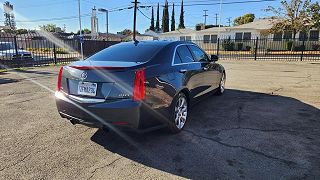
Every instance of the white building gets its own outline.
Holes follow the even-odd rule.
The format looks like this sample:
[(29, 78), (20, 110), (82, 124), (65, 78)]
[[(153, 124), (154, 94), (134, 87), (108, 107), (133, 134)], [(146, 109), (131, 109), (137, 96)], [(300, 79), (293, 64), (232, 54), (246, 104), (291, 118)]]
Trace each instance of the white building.
[(189, 41), (193, 40), (196, 35), (196, 31), (191, 29), (179, 29), (177, 30), (168, 32), (159, 34), (159, 39), (162, 40), (174, 40)]
[[(165, 33), (159, 34), (159, 39), (174, 40), (187, 40), (204, 41), (205, 44), (211, 42), (216, 43), (218, 38), (223, 39), (227, 39), (229, 38), (237, 41), (246, 40), (256, 39), (258, 37), (259, 39), (270, 38), (276, 41), (286, 40), (294, 38), (292, 31), (278, 33), (274, 34), (270, 34), (269, 31), (277, 20), (275, 19), (259, 19), (249, 23), (237, 26), (227, 27), (215, 27), (197, 31), (190, 29), (182, 29)], [(319, 30), (313, 29), (308, 33), (309, 35), (308, 40), (315, 40), (315, 41), (319, 40)], [(302, 40), (305, 35), (304, 33), (298, 33), (296, 37), (297, 38)]]

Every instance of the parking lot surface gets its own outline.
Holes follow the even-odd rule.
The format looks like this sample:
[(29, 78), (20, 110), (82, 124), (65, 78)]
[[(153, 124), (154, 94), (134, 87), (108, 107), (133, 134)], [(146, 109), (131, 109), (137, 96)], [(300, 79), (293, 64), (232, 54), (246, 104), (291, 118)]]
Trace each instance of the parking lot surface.
[(164, 129), (144, 134), (126, 133), (121, 137), (115, 132), (107, 133), (101, 130), (72, 124), (59, 116), (55, 107), (54, 94), (58, 67), (46, 67), (0, 73), (0, 179), (177, 179), (181, 178), (196, 179), (320, 179), (320, 63), (310, 62), (236, 61), (221, 61), (227, 72), (227, 90), (223, 96), (211, 96), (192, 108), (190, 118), (183, 132), (173, 135)]

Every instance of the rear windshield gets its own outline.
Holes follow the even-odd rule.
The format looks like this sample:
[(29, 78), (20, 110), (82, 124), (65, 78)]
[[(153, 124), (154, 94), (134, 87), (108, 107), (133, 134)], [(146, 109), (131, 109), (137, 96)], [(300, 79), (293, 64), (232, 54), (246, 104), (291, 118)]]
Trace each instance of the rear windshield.
[(133, 43), (123, 43), (125, 44), (120, 44), (114, 45), (103, 50), (95, 54), (88, 58), (88, 60), (95, 61), (113, 61), (132, 62), (144, 62), (148, 61), (156, 54), (161, 50), (163, 46), (154, 44), (144, 44), (140, 43), (136, 45)]

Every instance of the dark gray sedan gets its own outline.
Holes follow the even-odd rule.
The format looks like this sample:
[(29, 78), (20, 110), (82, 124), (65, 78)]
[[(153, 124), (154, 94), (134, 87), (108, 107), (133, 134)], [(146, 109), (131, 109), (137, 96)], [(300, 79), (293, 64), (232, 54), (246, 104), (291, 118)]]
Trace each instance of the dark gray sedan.
[(220, 95), (224, 92), (226, 76), (225, 69), (221, 65), (216, 63), (218, 57), (214, 55), (209, 56), (200, 48), (195, 44), (190, 42), (147, 41), (143, 42), (131, 42), (116, 44), (99, 52), (83, 61), (77, 61), (67, 66), (61, 67), (58, 77), (56, 96), (56, 102), (59, 114), (64, 118), (66, 118), (74, 124), (83, 124), (88, 126), (111, 129), (115, 127), (134, 130), (142, 132), (166, 126), (174, 133), (180, 132), (184, 127), (187, 121), (191, 104), (200, 97), (207, 94), (214, 93)]

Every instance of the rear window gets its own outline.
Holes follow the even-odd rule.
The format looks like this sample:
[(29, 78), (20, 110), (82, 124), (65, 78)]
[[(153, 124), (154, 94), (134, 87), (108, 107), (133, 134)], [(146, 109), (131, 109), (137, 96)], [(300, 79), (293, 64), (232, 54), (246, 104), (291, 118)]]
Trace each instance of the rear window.
[(131, 62), (144, 62), (148, 61), (161, 50), (163, 46), (154, 44), (144, 44), (140, 43), (136, 45), (133, 43), (127, 43), (123, 44), (119, 44), (111, 46), (95, 54), (88, 58), (88, 60), (95, 61), (112, 61)]

